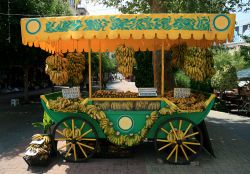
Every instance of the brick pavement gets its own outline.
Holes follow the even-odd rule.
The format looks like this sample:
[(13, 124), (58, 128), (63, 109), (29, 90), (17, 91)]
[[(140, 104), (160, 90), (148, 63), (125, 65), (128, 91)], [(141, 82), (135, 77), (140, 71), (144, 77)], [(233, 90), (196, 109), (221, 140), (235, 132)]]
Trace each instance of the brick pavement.
[(174, 174), (190, 173), (194, 174), (198, 173), (221, 174), (229, 174), (231, 173), (246, 174), (250, 173), (250, 135), (246, 132), (250, 131), (250, 118), (226, 114), (212, 111), (206, 120), (208, 129), (216, 157), (214, 158), (204, 152), (199, 156), (197, 160), (200, 164), (197, 166), (190, 165), (184, 166), (179, 166), (159, 163), (156, 156), (155, 157), (153, 146), (150, 144), (144, 144), (136, 148), (134, 157), (121, 159), (105, 159), (95, 158), (86, 163), (65, 163), (58, 159), (54, 159), (49, 167), (34, 167), (27, 171), (27, 165), (22, 158), (26, 146), (30, 140), (31, 135), (39, 131), (31, 126), (32, 122), (40, 121), (42, 117), (42, 107), (38, 104), (30, 104), (13, 108), (1, 105), (0, 110), (0, 167), (0, 174), (17, 174), (36, 173), (61, 174), (65, 173), (69, 174), (78, 173), (105, 174), (109, 173), (114, 174), (143, 174), (165, 174), (169, 173)]

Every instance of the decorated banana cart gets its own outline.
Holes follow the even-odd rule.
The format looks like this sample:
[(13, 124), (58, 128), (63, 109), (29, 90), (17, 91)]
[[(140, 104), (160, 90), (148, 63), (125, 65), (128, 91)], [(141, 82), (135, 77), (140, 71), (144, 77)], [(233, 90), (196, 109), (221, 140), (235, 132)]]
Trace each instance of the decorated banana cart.
[[(66, 84), (73, 74), (71, 81), (77, 81), (77, 79), (83, 79), (82, 74), (84, 67), (81, 63), (86, 62), (82, 52), (88, 52), (88, 63), (89, 97), (84, 99), (79, 96), (79, 88), (70, 88), (71, 93), (58, 92), (42, 95), (41, 100), (45, 113), (45, 117), (51, 119), (54, 124), (52, 133), (54, 148), (66, 161), (81, 162), (91, 157), (100, 147), (100, 140), (106, 139), (115, 145), (124, 148), (134, 146), (146, 141), (154, 141), (156, 152), (166, 161), (177, 164), (186, 164), (196, 158), (204, 144), (204, 132), (199, 125), (203, 122), (213, 105), (215, 98), (213, 94), (202, 94), (190, 93), (189, 89), (180, 89), (171, 93), (164, 94), (164, 66), (165, 56), (164, 51), (178, 45), (177, 53), (183, 48), (182, 44), (194, 48), (200, 47), (192, 52), (202, 52), (214, 44), (220, 44), (233, 38), (235, 19), (235, 15), (227, 14), (136, 14), (132, 15), (77, 16), (63, 17), (29, 18), (21, 19), (22, 41), (24, 45), (38, 47), (54, 55), (46, 59), (46, 72), (54, 84), (61, 85)], [(119, 71), (125, 76), (130, 75), (136, 62), (133, 58), (135, 51), (145, 51), (157, 51), (162, 55), (154, 58), (161, 60), (161, 90), (157, 91), (153, 88), (140, 88), (139, 93), (99, 90), (92, 94), (91, 52), (115, 52)], [(198, 59), (188, 67), (184, 61), (184, 69), (197, 80), (202, 80), (206, 78), (206, 74), (212, 74), (212, 63), (205, 67), (203, 71), (198, 71), (196, 64), (203, 65), (202, 60)], [(72, 61), (76, 63), (70, 71), (67, 67)], [(189, 96), (178, 96), (181, 90), (183, 95)], [(68, 59), (63, 57), (67, 54)], [(78, 96), (77, 99), (71, 96)]]

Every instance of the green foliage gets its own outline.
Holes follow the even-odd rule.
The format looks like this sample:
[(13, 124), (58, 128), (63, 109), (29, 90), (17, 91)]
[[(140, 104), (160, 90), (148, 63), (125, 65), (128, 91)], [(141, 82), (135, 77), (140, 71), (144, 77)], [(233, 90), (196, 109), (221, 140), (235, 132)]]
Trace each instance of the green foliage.
[(197, 81), (191, 80), (190, 85), (191, 83), (191, 89), (199, 91), (205, 91), (210, 93), (214, 92), (213, 91), (211, 83), (211, 79), (206, 79), (206, 80), (199, 82), (201, 81)]
[(176, 87), (186, 88), (190, 88), (191, 86), (191, 81), (190, 79), (183, 71), (179, 70), (180, 71), (176, 71), (174, 74), (174, 76)]
[(134, 72), (135, 76), (135, 84), (138, 88), (141, 87), (152, 87), (154, 86), (153, 79), (154, 79), (153, 74), (152, 57), (152, 52), (147, 51), (145, 52), (137, 52), (135, 53), (135, 57), (137, 64), (137, 66)]
[(169, 1), (165, 0), (87, 0), (90, 1), (98, 3), (101, 3), (108, 7), (115, 7), (121, 11), (123, 13), (150, 13), (154, 12), (179, 13), (179, 12), (186, 13), (194, 13), (198, 12), (207, 13), (226, 13), (240, 11), (248, 11), (249, 9), (249, 5), (250, 1), (232, 0), (173, 0)]
[(235, 67), (229, 64), (227, 64), (218, 69), (217, 70), (215, 74), (212, 78), (212, 86), (216, 89), (220, 91), (224, 91), (228, 89), (232, 89), (236, 87), (237, 87), (237, 76)]
[(219, 50), (214, 49), (214, 55), (215, 69), (218, 70), (222, 70), (225, 64), (226, 65), (231, 65), (236, 68), (237, 71), (240, 70), (244, 69), (246, 67), (247, 63), (244, 58), (245, 57), (241, 56), (239, 52), (230, 53), (228, 50), (224, 49), (217, 49)]
[[(250, 66), (250, 46), (241, 46), (240, 49), (240, 55), (244, 57), (244, 59), (247, 63), (247, 66)], [(243, 39), (247, 42), (245, 43), (250, 43), (250, 37), (244, 36)]]
[(39, 122), (33, 123), (32, 124), (34, 127), (43, 129), (44, 133), (47, 133), (53, 123), (51, 119), (47, 113), (45, 111), (43, 117), (43, 122)]

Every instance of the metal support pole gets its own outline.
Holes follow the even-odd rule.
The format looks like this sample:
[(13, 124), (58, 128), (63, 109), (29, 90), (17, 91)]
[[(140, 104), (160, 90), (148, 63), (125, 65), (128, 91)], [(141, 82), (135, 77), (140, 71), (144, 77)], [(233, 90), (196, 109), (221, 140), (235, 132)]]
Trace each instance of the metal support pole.
[(162, 45), (161, 56), (161, 63), (162, 67), (161, 76), (161, 96), (164, 97), (164, 41), (162, 41)]
[(99, 52), (99, 79), (100, 83), (99, 81), (100, 89), (102, 89), (102, 54), (103, 53)]
[(92, 96), (92, 81), (91, 77), (92, 79), (91, 66), (91, 47), (90, 40), (88, 40), (88, 45), (89, 49), (88, 56), (89, 72), (89, 98), (93, 97)]

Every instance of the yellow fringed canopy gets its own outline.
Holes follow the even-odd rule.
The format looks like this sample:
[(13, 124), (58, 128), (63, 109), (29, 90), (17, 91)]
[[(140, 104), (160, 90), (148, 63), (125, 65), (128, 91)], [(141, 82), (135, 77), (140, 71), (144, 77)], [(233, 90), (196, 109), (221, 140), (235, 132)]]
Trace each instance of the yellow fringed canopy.
[(179, 14), (133, 14), (113, 15), (91, 16), (79, 16), (57, 17), (33, 18), (25, 18), (21, 19), (21, 23), (22, 41), (24, 45), (35, 46), (52, 53), (57, 52), (71, 52), (75, 51), (80, 52), (84, 51), (89, 53), (90, 47), (93, 52), (104, 52), (108, 51), (112, 52), (118, 44), (123, 44), (132, 47), (136, 50), (160, 50), (163, 41), (165, 49), (169, 49), (171, 45), (184, 42), (191, 46), (208, 47), (214, 43), (221, 43), (232, 40), (233, 38), (235, 23), (235, 14)]

